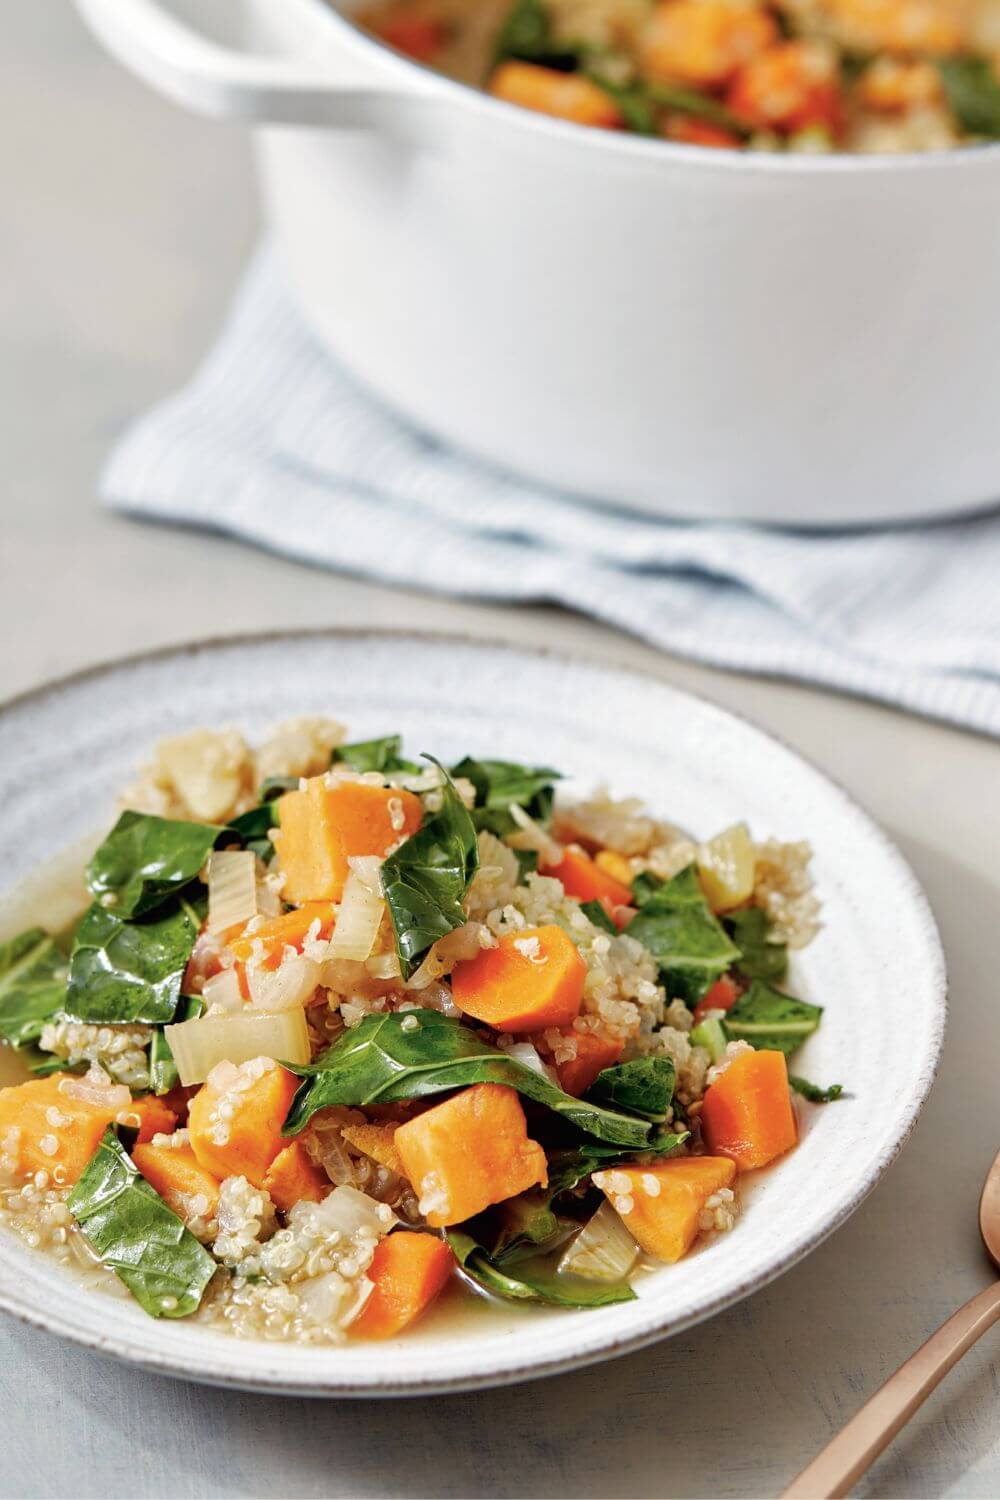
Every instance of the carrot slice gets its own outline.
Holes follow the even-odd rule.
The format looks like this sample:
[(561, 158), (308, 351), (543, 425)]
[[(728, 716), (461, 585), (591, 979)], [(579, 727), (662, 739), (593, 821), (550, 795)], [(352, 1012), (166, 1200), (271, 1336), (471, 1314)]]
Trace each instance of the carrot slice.
[(316, 901), (337, 901), (341, 897), (351, 857), (369, 855), (384, 856), (391, 847), (420, 828), (423, 808), (418, 797), (407, 791), (370, 785), (362, 782), (344, 782), (329, 786), (324, 775), (308, 780), (303, 789), (284, 794), (277, 804), (279, 828), (275, 830), (274, 842), (285, 878), (283, 897), (293, 905)]
[(207, 1082), (190, 1103), (188, 1124), (192, 1149), (198, 1161), (207, 1171), (221, 1179), (233, 1175), (243, 1175), (256, 1187), (262, 1187), (268, 1168), (286, 1144), (280, 1133), (299, 1082), (298, 1078), (268, 1059), (254, 1059), (237, 1070), (245, 1087), (219, 1091)]
[(737, 1169), (730, 1159), (705, 1156), (681, 1158), (646, 1167), (624, 1167), (594, 1173), (593, 1181), (604, 1193), (642, 1249), (668, 1263), (674, 1263), (687, 1253), (699, 1232), (701, 1214), (709, 1197), (732, 1184)]
[(764, 1166), (797, 1144), (797, 1128), (784, 1055), (779, 1051), (759, 1050), (739, 1054), (705, 1094), (701, 1118), (704, 1137), (710, 1152), (731, 1158), (741, 1172)]
[(554, 924), (505, 934), (495, 948), (482, 950), (475, 958), (457, 963), (451, 974), (454, 1001), (464, 1012), (503, 1032), (520, 1032), (567, 1025), (579, 1014), (587, 968), (582, 958), (567, 934)]
[(598, 900), (609, 904), (609, 916), (613, 907), (632, 904), (634, 898), (631, 889), (612, 875), (578, 845), (569, 845), (564, 850), (562, 860), (556, 865), (542, 867), (542, 873), (560, 879), (567, 894), (581, 901)]
[(351, 1335), (374, 1339), (393, 1337), (407, 1327), (423, 1314), (444, 1286), (456, 1261), (450, 1247), (434, 1235), (397, 1230), (379, 1242), (367, 1275), (375, 1286), (361, 1312), (350, 1328)]
[(185, 1220), (194, 1214), (206, 1218), (213, 1217), (217, 1209), (219, 1193), (219, 1180), (200, 1165), (190, 1146), (139, 1144), (133, 1150), (132, 1159), (143, 1176), (156, 1190), (172, 1210)]
[(428, 1224), (437, 1227), (459, 1223), (489, 1207), (536, 1185), (547, 1183), (546, 1157), (540, 1145), (528, 1137), (524, 1113), (515, 1090), (502, 1085), (477, 1083), (397, 1128), (394, 1139), (406, 1177), (416, 1189)]
[(300, 1142), (294, 1141), (278, 1153), (265, 1173), (263, 1184), (277, 1208), (287, 1213), (300, 1200), (320, 1202), (332, 1188), (330, 1180), (312, 1160)]
[(528, 109), (569, 120), (578, 124), (618, 129), (624, 123), (621, 112), (609, 94), (588, 78), (579, 74), (570, 74), (531, 63), (515, 61), (501, 63), (492, 76), (488, 90), (496, 97)]

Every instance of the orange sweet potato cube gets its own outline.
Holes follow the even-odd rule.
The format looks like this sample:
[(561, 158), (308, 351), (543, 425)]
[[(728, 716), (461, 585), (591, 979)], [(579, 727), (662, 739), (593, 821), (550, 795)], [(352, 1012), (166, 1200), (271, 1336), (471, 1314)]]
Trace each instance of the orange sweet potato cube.
[(301, 1142), (293, 1141), (278, 1153), (265, 1174), (263, 1184), (278, 1209), (287, 1212), (298, 1202), (303, 1200), (318, 1202), (328, 1194), (332, 1187), (331, 1181), (309, 1156)]
[(138, 1170), (177, 1215), (185, 1221), (194, 1216), (209, 1218), (214, 1216), (218, 1204), (219, 1181), (201, 1166), (189, 1145), (168, 1145), (137, 1144), (131, 1156)]
[(342, 894), (351, 856), (383, 855), (402, 838), (414, 834), (422, 823), (422, 806), (418, 797), (407, 791), (347, 781), (329, 785), (325, 776), (311, 778), (302, 789), (286, 793), (277, 803), (279, 826), (273, 838), (285, 879), (283, 898), (293, 905), (316, 901), (338, 901)]
[(42, 1170), (49, 1172), (60, 1185), (72, 1185), (76, 1183), (115, 1116), (113, 1110), (74, 1096), (73, 1090), (80, 1082), (66, 1072), (0, 1090), (0, 1161), (18, 1176), (29, 1177)]
[(709, 1197), (732, 1184), (735, 1177), (735, 1165), (726, 1158), (702, 1157), (682, 1157), (645, 1167), (637, 1166), (620, 1167), (595, 1173), (592, 1180), (604, 1193), (642, 1249), (652, 1256), (669, 1263), (676, 1262), (689, 1250), (699, 1232), (699, 1221)]
[(501, 1202), (537, 1184), (545, 1186), (547, 1179), (546, 1158), (540, 1145), (528, 1137), (524, 1113), (515, 1090), (502, 1085), (477, 1083), (395, 1129), (394, 1143), (402, 1162), (404, 1173), (418, 1194), (428, 1223), (436, 1228), (462, 1222), (493, 1204)]
[(262, 1188), (268, 1168), (287, 1143), (282, 1137), (281, 1132), (299, 1082), (298, 1078), (269, 1059), (255, 1059), (241, 1065), (239, 1082), (245, 1087), (232, 1086), (221, 1093), (207, 1082), (190, 1102), (188, 1122), (191, 1146), (198, 1161), (207, 1172), (220, 1179), (236, 1175), (243, 1176), (256, 1187)]

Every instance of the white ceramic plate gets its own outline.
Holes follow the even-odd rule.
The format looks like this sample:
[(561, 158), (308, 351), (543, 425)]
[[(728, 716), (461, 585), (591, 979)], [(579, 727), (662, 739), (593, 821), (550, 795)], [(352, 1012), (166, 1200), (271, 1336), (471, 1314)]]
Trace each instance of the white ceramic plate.
[(412, 752), (429, 750), (447, 760), (469, 752), (556, 765), (572, 777), (570, 792), (608, 780), (616, 794), (638, 793), (657, 811), (704, 837), (743, 817), (759, 836), (811, 840), (826, 926), (794, 964), (798, 989), (827, 1007), (822, 1027), (797, 1060), (798, 1070), (821, 1081), (843, 1081), (850, 1096), (823, 1109), (800, 1106), (800, 1147), (753, 1185), (736, 1231), (642, 1280), (635, 1303), (581, 1312), (508, 1308), (479, 1313), (472, 1322), (439, 1320), (395, 1343), (326, 1348), (242, 1342), (191, 1324), (152, 1320), (134, 1304), (83, 1291), (72, 1277), (7, 1234), (0, 1236), (0, 1307), (36, 1325), (150, 1369), (212, 1383), (299, 1394), (378, 1395), (484, 1386), (550, 1373), (632, 1349), (706, 1318), (787, 1270), (847, 1218), (881, 1177), (913, 1126), (937, 1068), (945, 1013), (945, 976), (940, 944), (930, 909), (910, 869), (882, 832), (840, 789), (787, 748), (744, 721), (658, 681), (576, 660), (460, 640), (373, 633), (328, 632), (240, 639), (152, 655), (91, 672), (21, 698), (0, 713), (1, 892), (8, 893), (38, 862), (108, 821), (115, 795), (159, 736), (193, 726), (232, 724), (256, 738), (277, 719), (305, 712), (329, 712), (346, 721), (357, 738), (401, 729)]

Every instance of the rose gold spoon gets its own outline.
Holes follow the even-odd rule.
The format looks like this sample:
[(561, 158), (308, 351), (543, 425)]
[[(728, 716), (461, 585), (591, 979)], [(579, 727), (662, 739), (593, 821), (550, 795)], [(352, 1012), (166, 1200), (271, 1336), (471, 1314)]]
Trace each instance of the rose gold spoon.
[[(948, 1372), (971, 1347), (1000, 1317), (1000, 1280), (995, 1281), (956, 1312), (890, 1378), (784, 1492), (782, 1500), (833, 1500), (847, 1495), (856, 1482), (882, 1452)], [(980, 1201), (979, 1224), (985, 1247), (996, 1268), (1000, 1271), (1000, 1155), (996, 1156), (986, 1179)]]

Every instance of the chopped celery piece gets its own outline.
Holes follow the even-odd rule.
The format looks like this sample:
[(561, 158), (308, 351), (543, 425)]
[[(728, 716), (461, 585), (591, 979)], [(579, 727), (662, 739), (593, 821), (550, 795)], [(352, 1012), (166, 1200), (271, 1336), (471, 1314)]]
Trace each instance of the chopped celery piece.
[(727, 1044), (727, 1037), (721, 1021), (716, 1018), (709, 1018), (701, 1022), (690, 1031), (689, 1041), (708, 1050), (712, 1063), (716, 1063), (725, 1051)]

